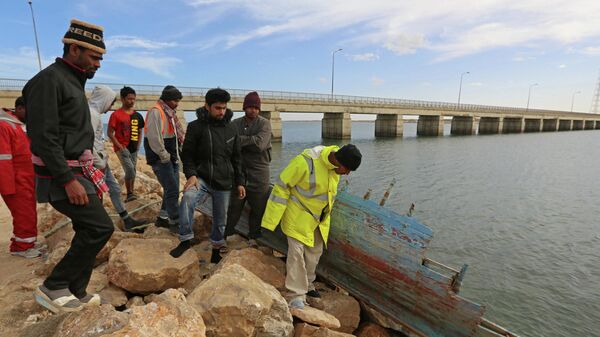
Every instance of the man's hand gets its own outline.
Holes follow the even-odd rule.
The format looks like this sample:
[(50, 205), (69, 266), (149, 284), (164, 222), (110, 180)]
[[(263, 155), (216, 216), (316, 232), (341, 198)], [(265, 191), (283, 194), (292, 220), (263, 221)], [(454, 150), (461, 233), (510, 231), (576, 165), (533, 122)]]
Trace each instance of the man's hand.
[(81, 205), (83, 206), (88, 204), (89, 200), (85, 189), (77, 179), (73, 179), (73, 180), (65, 185), (65, 190), (67, 194), (70, 203), (76, 205)]
[(186, 183), (183, 188), (184, 192), (188, 190), (188, 189), (192, 187), (197, 186), (198, 182), (198, 180), (196, 176), (192, 176), (187, 179)]
[(237, 186), (239, 199), (244, 199), (246, 196), (246, 191), (244, 186), (242, 185)]

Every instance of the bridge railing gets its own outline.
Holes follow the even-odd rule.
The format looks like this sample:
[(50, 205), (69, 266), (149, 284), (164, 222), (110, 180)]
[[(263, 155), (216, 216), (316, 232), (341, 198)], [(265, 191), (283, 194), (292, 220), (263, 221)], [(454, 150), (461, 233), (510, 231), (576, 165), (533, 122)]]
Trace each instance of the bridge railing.
[[(414, 100), (362, 96), (340, 95), (333, 95), (316, 93), (258, 90), (263, 100), (287, 100), (311, 103), (318, 102), (341, 105), (380, 105), (393, 108), (415, 109), (470, 112), (483, 112), (508, 114), (512, 113), (520, 115), (526, 114), (535, 115), (553, 115), (570, 113), (565, 111), (534, 109), (527, 109), (514, 107), (468, 104), (460, 104), (445, 102)], [(90, 90), (96, 85), (102, 84), (108, 86), (117, 91), (126, 85), (134, 88), (138, 94), (155, 95), (160, 95), (164, 86), (160, 85), (128, 84), (104, 83), (87, 83), (86, 88)], [(14, 79), (0, 78), (0, 90), (21, 90), (28, 80)], [(196, 87), (185, 87), (177, 86), (184, 96), (196, 96), (203, 97), (210, 88)], [(233, 98), (241, 99), (252, 90), (244, 89), (227, 89)]]

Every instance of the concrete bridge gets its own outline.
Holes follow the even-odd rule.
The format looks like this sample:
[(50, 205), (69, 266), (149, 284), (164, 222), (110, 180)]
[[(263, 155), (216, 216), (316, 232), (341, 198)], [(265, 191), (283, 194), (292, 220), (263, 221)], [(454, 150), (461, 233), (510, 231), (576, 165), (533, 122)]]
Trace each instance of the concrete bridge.
[[(403, 137), (403, 116), (418, 116), (417, 136), (442, 136), (445, 118), (451, 118), (451, 135), (500, 134), (531, 132), (546, 132), (600, 129), (600, 115), (586, 113), (493, 106), (439, 102), (354, 96), (274, 91), (258, 91), (262, 101), (262, 115), (271, 121), (274, 141), (281, 140), (282, 134), (280, 113), (323, 113), (322, 126), (322, 138), (346, 139), (351, 137), (351, 114), (362, 114), (375, 115), (375, 137)], [(135, 89), (137, 93), (136, 109), (147, 110), (154, 105), (164, 86), (160, 85), (135, 85), (127, 84)], [(204, 104), (204, 95), (209, 88), (187, 87), (178, 87), (184, 96), (179, 108), (181, 114), (185, 111), (193, 111)], [(13, 79), (0, 79), (0, 105), (7, 108), (13, 105), (26, 81)], [(251, 90), (227, 89), (233, 97), (228, 107), (235, 111), (241, 111), (244, 96)], [(122, 84), (106, 84), (117, 91), (125, 85)], [(86, 89), (91, 90), (95, 83), (89, 83)]]

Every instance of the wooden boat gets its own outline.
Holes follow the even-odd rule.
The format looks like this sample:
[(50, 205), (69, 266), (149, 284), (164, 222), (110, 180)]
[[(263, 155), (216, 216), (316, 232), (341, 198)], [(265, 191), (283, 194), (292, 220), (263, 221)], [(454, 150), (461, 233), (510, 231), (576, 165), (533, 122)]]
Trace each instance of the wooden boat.
[[(331, 229), (327, 247), (319, 263), (317, 273), (326, 280), (346, 290), (357, 299), (373, 308), (402, 328), (402, 332), (414, 336), (443, 337), (497, 337), (501, 336), (516, 337), (518, 336), (484, 318), (485, 307), (457, 295), (467, 267), (456, 270), (427, 258), (426, 252), (433, 235), (432, 230), (412, 217), (398, 214), (372, 201), (348, 193), (342, 190), (338, 194), (333, 208)], [(274, 232), (264, 230), (260, 242), (282, 253), (287, 252), (287, 240), (279, 228)], [(196, 209), (207, 215), (211, 214), (211, 199), (205, 199), (198, 204)], [(243, 217), (236, 228), (242, 235), (247, 233), (247, 217)]]

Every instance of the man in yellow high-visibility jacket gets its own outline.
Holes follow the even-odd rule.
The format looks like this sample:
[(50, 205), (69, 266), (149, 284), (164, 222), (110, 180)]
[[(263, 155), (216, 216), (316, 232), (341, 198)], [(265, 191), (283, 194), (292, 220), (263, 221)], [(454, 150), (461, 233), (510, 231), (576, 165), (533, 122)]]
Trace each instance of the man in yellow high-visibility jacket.
[(282, 232), (288, 237), (288, 248), (286, 268), (287, 272), (285, 285), (289, 293), (288, 298), (291, 307), (300, 308), (304, 307), (306, 296), (320, 297), (313, 284), (316, 277), (315, 271), (324, 246), (327, 241), (330, 225), (330, 216), (337, 191), (340, 175), (346, 175), (358, 168), (360, 164), (362, 156), (357, 147), (351, 144), (347, 144), (341, 148), (337, 146), (319, 146), (305, 150), (299, 155), (292, 159), (288, 165), (280, 174), (270, 195), (262, 221), (262, 227), (273, 231), (281, 221)]

